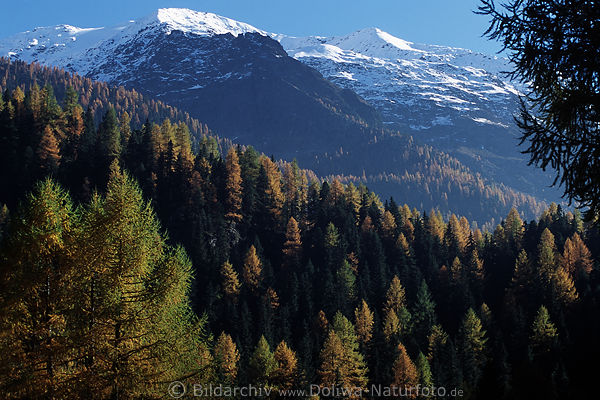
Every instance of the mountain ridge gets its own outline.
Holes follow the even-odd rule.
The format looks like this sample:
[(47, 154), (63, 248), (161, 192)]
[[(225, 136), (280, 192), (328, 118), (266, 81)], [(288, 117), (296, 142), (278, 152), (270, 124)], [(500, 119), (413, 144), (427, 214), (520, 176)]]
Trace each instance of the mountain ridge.
[(381, 113), (384, 126), (413, 136), (422, 143), (431, 145), (454, 156), (466, 165), (490, 178), (550, 201), (557, 201), (562, 193), (556, 188), (550, 188), (553, 178), (551, 174), (529, 166), (528, 161), (518, 148), (520, 133), (513, 118), (519, 107), (519, 95), (527, 89), (522, 84), (505, 79), (502, 72), (510, 69), (507, 59), (491, 56), (461, 48), (413, 43), (393, 36), (377, 28), (367, 28), (343, 36), (325, 37), (291, 37), (283, 35), (276, 36), (290, 55), (319, 71), (324, 77), (342, 87), (353, 90)]
[[(377, 107), (355, 94), (356, 90), (337, 82), (323, 71), (310, 65), (309, 57), (290, 57), (290, 38), (266, 33), (246, 24), (237, 25), (230, 20), (213, 14), (171, 9), (115, 28), (85, 29), (64, 26), (45, 28), (28, 33), (20, 39), (0, 40), (0, 52), (12, 53), (11, 58), (33, 59), (44, 64), (55, 65), (53, 60), (59, 59), (67, 70), (84, 73), (88, 77), (135, 89), (184, 110), (205, 123), (219, 135), (243, 144), (252, 144), (260, 151), (285, 159), (295, 158), (306, 168), (312, 169), (321, 176), (343, 174), (367, 177), (387, 184), (380, 187), (382, 197), (411, 195), (397, 178), (417, 173), (412, 165), (406, 164), (411, 157), (394, 158), (398, 163), (390, 163), (380, 158), (366, 159), (362, 155), (377, 153), (374, 149), (381, 148), (382, 138), (388, 137), (387, 146), (402, 154), (410, 147), (406, 138), (393, 132)], [(336, 46), (353, 47), (374, 54), (383, 51), (424, 54), (422, 46), (395, 38), (376, 28), (368, 28), (349, 38), (324, 44), (339, 52), (341, 57), (367, 57)], [(463, 186), (467, 181), (427, 193), (423, 208), (435, 207), (447, 197), (444, 193)], [(361, 33), (384, 43), (384, 50), (359, 46)], [(478, 207), (474, 215), (459, 202), (457, 212), (477, 218), (483, 213), (486, 221), (491, 215)], [(480, 155), (479, 159), (467, 165), (475, 175), (485, 166)], [(420, 172), (433, 175), (429, 179), (455, 179), (438, 173), (438, 167)], [(322, 49), (324, 38), (312, 38), (316, 49)], [(474, 177), (468, 184), (475, 192), (480, 185)], [(62, 40), (64, 46), (49, 46), (53, 38)], [(414, 137), (422, 143), (433, 144), (420, 135)], [(460, 167), (450, 175), (464, 177)], [(224, 27), (233, 32), (214, 34)], [(84, 51), (84, 46), (92, 42), (97, 45)], [(439, 61), (441, 56), (433, 54), (429, 57)], [(505, 187), (506, 180), (498, 179), (501, 187)], [(206, 23), (196, 29), (198, 19)], [(432, 119), (444, 125), (444, 118)], [(491, 164), (489, 170), (496, 167), (486, 158), (485, 163)], [(521, 186), (527, 187), (528, 179)]]

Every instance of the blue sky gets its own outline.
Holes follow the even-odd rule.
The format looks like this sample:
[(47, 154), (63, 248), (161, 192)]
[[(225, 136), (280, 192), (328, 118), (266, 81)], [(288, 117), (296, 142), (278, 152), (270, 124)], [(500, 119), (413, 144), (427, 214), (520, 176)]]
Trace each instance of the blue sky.
[(248, 23), (268, 31), (298, 36), (317, 35), (325, 36), (346, 34), (365, 27), (378, 27), (400, 38), (415, 42), (463, 47), (491, 54), (499, 50), (499, 45), (481, 37), (487, 26), (487, 17), (472, 14), (472, 10), (476, 9), (479, 0), (254, 0), (101, 0), (97, 1), (77, 0), (8, 0), (2, 5), (3, 15), (0, 25), (0, 38), (36, 27), (66, 23), (82, 27), (113, 25), (150, 14), (155, 9), (165, 7), (182, 7), (212, 12)]

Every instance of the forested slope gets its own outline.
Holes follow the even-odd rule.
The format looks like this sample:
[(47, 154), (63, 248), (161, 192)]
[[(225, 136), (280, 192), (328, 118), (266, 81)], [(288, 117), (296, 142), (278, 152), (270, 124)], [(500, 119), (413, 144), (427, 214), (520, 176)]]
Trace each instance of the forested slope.
[[(365, 184), (381, 193), (403, 199), (406, 203), (421, 209), (439, 208), (446, 218), (453, 212), (493, 228), (499, 215), (506, 215), (512, 207), (516, 207), (522, 215), (531, 218), (538, 216), (546, 205), (533, 197), (517, 191), (505, 185), (497, 184), (474, 172), (449, 155), (427, 146), (416, 143), (412, 138), (364, 126), (363, 130), (365, 143), (359, 145), (341, 141), (335, 152), (316, 152), (310, 163), (316, 173), (322, 172), (345, 181)], [(118, 120), (124, 124), (121, 147), (126, 151), (129, 138), (129, 130), (139, 128), (147, 121), (160, 124), (167, 118), (175, 124), (185, 123), (191, 134), (192, 149), (207, 135), (216, 139), (221, 150), (225, 151), (232, 145), (230, 140), (220, 138), (205, 125), (175, 108), (158, 101), (144, 97), (135, 91), (116, 88), (54, 68), (41, 67), (36, 64), (28, 64), (3, 58), (0, 62), (0, 89), (4, 93), (2, 102), (8, 107), (21, 108), (13, 115), (6, 107), (4, 116), (6, 123), (11, 119), (17, 118), (25, 124), (30, 124), (35, 110), (31, 110), (31, 95), (24, 95), (37, 86), (33, 96), (39, 102), (44, 101), (37, 92), (47, 86), (60, 104), (65, 105), (77, 94), (83, 114), (78, 112), (76, 118), (93, 120), (97, 125), (110, 107), (114, 108)], [(4, 148), (26, 165), (36, 152), (45, 122), (37, 121), (36, 134), (24, 136), (20, 143), (15, 143), (9, 130), (2, 136), (3, 143), (8, 143)], [(22, 166), (11, 160), (8, 165), (18, 170), (7, 175), (16, 178), (23, 170)], [(60, 142), (64, 132), (54, 131)], [(67, 100), (67, 90), (70, 86), (73, 90)], [(75, 134), (83, 132), (81, 125)]]
[(188, 128), (183, 123), (166, 121), (135, 127), (109, 107), (96, 125), (96, 115), (84, 113), (74, 90), (66, 90), (62, 105), (56, 101), (50, 88), (31, 87), (26, 93), (19, 89), (6, 93), (0, 106), (3, 178), (0, 183), (2, 207), (0, 267), (0, 319), (1, 391), (11, 398), (164, 398), (169, 381), (234, 385), (254, 384), (282, 390), (311, 384), (369, 389), (371, 384), (409, 388), (418, 385), (462, 389), (468, 398), (554, 398), (588, 396), (595, 372), (587, 366), (599, 353), (598, 301), (600, 237), (597, 227), (583, 225), (580, 216), (551, 205), (537, 220), (526, 222), (512, 209), (491, 233), (474, 229), (468, 219), (451, 215), (445, 220), (438, 211), (425, 212), (391, 200), (383, 201), (366, 187), (333, 179), (323, 182), (294, 163), (276, 162), (250, 148), (231, 147), (223, 155), (215, 139), (203, 138), (193, 152)]

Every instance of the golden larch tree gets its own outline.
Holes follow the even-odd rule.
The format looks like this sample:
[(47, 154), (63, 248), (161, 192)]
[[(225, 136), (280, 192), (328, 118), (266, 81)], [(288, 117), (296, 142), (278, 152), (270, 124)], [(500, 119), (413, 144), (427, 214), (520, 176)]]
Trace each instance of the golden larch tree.
[(226, 261), (223, 265), (220, 272), (222, 280), (222, 288), (224, 293), (227, 297), (235, 302), (237, 301), (237, 296), (239, 295), (241, 286), (238, 274), (235, 270), (230, 262)]
[(399, 278), (395, 275), (392, 279), (390, 286), (386, 294), (386, 299), (384, 305), (384, 312), (387, 313), (387, 311), (391, 310), (398, 314), (401, 308), (405, 306), (406, 300), (405, 290), (401, 283)]
[(241, 167), (240, 167), (238, 154), (236, 149), (232, 147), (229, 151), (226, 158), (226, 171), (227, 175), (226, 182), (226, 200), (225, 198), (226, 212), (225, 217), (234, 222), (239, 222), (242, 218), (241, 212), (242, 202), (242, 186)]
[(285, 341), (281, 341), (276, 348), (274, 352), (274, 356), (277, 366), (273, 374), (273, 383), (281, 389), (291, 389), (298, 383), (299, 377), (299, 373), (298, 362), (296, 354), (293, 350), (290, 349)]
[(400, 394), (406, 395), (402, 397), (416, 398), (416, 390), (409, 390), (416, 387), (419, 382), (419, 375), (416, 367), (410, 358), (403, 344), (399, 342), (398, 347), (398, 354), (394, 362), (392, 374), (393, 378), (392, 385), (401, 389)]
[(45, 172), (50, 173), (55, 172), (58, 168), (61, 159), (59, 147), (59, 143), (50, 125), (46, 125), (44, 129), (36, 152), (40, 163), (40, 165)]
[(236, 379), (238, 371), (238, 363), (240, 359), (240, 355), (236, 345), (229, 334), (222, 332), (219, 336), (215, 345), (213, 352), (218, 374), (223, 377), (227, 383), (233, 383)]
[(271, 159), (263, 155), (260, 159), (261, 166), (263, 167), (267, 181), (266, 184), (265, 193), (269, 201), (268, 207), (269, 211), (274, 218), (279, 218), (281, 214), (285, 199), (282, 189), (282, 185), (281, 181), (282, 177), (278, 167)]
[(286, 230), (286, 240), (283, 246), (283, 265), (287, 267), (298, 267), (300, 264), (302, 256), (302, 245), (299, 226), (296, 220), (292, 217), (289, 218)]
[(244, 257), (243, 274), (244, 281), (253, 291), (258, 288), (262, 280), (262, 263), (257, 254), (256, 249), (253, 244), (246, 254), (245, 259)]
[(397, 227), (395, 219), (391, 212), (386, 210), (383, 214), (381, 221), (381, 230), (384, 238), (389, 240), (393, 240), (395, 236), (396, 228)]
[(576, 233), (565, 241), (563, 255), (562, 253), (561, 263), (568, 273), (575, 278), (577, 278), (582, 275), (589, 275), (593, 267), (593, 263), (591, 253), (579, 235)]
[(354, 312), (355, 316), (355, 323), (357, 336), (359, 341), (362, 345), (366, 345), (372, 338), (374, 318), (373, 313), (364, 299), (363, 298), (360, 305), (356, 308)]
[(391, 342), (395, 338), (399, 336), (401, 328), (400, 321), (398, 317), (398, 314), (391, 309), (386, 309), (385, 314), (383, 325), (383, 330), (384, 336), (387, 342)]

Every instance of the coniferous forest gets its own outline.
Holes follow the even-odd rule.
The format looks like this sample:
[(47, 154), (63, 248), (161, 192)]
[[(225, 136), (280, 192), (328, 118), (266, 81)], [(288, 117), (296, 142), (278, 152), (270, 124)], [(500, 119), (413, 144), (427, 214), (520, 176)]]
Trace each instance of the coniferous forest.
[[(405, 392), (395, 397), (518, 399), (587, 398), (593, 391), (595, 372), (589, 364), (600, 356), (599, 295), (600, 231), (578, 214), (552, 204), (535, 220), (524, 220), (514, 208), (491, 231), (482, 231), (464, 217), (413, 208), (400, 199), (381, 199), (363, 185), (346, 184), (337, 179), (323, 180), (292, 162), (277, 161), (247, 146), (234, 146), (209, 134), (208, 129), (195, 121), (191, 135), (185, 116), (172, 108), (168, 119), (154, 102), (154, 113), (129, 112), (135, 95), (120, 88), (120, 96), (97, 96), (93, 108), (68, 81), (47, 81), (25, 85), (13, 77), (14, 89), (6, 89), (0, 98), (0, 384), (3, 399), (168, 399), (169, 383), (239, 386), (246, 385), (273, 389), (270, 398), (284, 397), (286, 390), (317, 386), (362, 389), (362, 397), (379, 397), (372, 385), (435, 388), (430, 392)], [(136, 111), (153, 109), (142, 98), (136, 100)], [(299, 392), (285, 397), (309, 398)], [(358, 398), (358, 392), (336, 396)]]
[[(465, 166), (455, 158), (428, 145), (417, 142), (413, 137), (379, 129), (364, 127), (363, 135), (370, 138), (371, 144), (363, 149), (358, 163), (342, 148), (330, 153), (316, 154), (315, 162), (326, 172), (329, 180), (337, 179), (344, 183), (365, 184), (378, 193), (389, 191), (390, 185), (395, 185), (404, 198), (405, 202), (420, 209), (438, 208), (446, 218), (457, 209), (465, 210), (466, 217), (491, 230), (513, 205), (529, 218), (539, 215), (547, 206), (545, 202), (500, 183), (491, 181)], [(91, 80), (59, 69), (0, 58), (0, 91), (15, 91), (18, 87), (22, 92), (36, 85), (52, 87), (55, 96), (62, 105), (67, 99), (67, 87), (73, 89), (69, 96), (78, 95), (80, 104), (85, 112), (89, 111), (97, 125), (110, 107), (114, 108), (120, 119), (124, 118), (130, 121), (130, 125), (140, 127), (147, 120), (158, 123), (168, 119), (174, 122), (184, 122), (190, 131), (193, 147), (199, 138), (209, 135), (217, 140), (221, 150), (225, 151), (233, 144), (230, 140), (214, 135), (206, 124), (192, 118), (188, 114), (154, 99), (142, 96), (137, 91), (111, 87), (105, 83)], [(395, 173), (375, 173), (374, 160), (388, 164), (386, 168)]]

